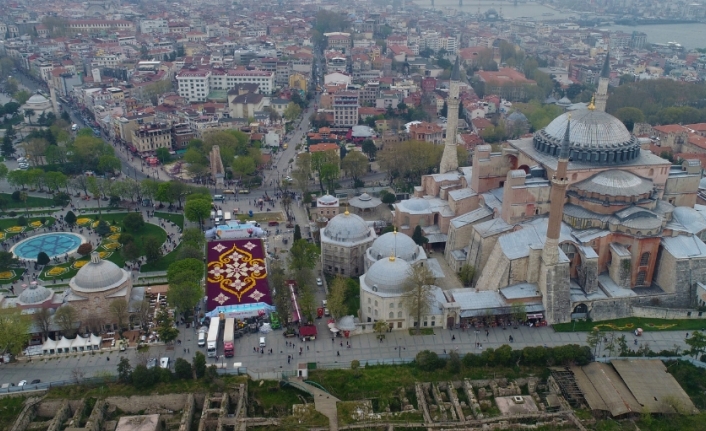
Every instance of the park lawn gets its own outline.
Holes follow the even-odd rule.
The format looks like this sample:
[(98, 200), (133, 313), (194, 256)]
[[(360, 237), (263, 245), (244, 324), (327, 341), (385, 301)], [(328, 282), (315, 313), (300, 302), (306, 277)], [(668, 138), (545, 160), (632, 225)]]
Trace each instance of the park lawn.
[[(254, 213), (253, 217), (249, 217), (247, 212), (245, 213), (241, 213), (234, 217), (241, 221), (254, 221), (262, 224), (266, 224), (267, 222), (272, 221), (284, 222), (286, 220), (283, 213), (280, 211), (272, 211), (270, 212), (266, 212)], [(224, 212), (229, 210), (226, 209)]]
[[(59, 265), (47, 266), (41, 274), (39, 278), (43, 280), (66, 279), (75, 276), (79, 269), (74, 268), (72, 263), (64, 263)], [(149, 236), (153, 236), (157, 238), (158, 242), (162, 244), (166, 241), (167, 235), (165, 230), (158, 226), (150, 223), (146, 223), (139, 232), (130, 232), (134, 237), (137, 244), (141, 246), (143, 239)], [(101, 241), (101, 245), (96, 250), (100, 252), (110, 252), (111, 254), (106, 259), (114, 263), (119, 267), (123, 268), (125, 264), (125, 260), (119, 249), (113, 250), (108, 250), (102, 247), (103, 245), (114, 241), (105, 238)], [(116, 225), (122, 228), (122, 222), (124, 218), (128, 213), (122, 213), (120, 214), (104, 214), (102, 218), (111, 225)], [(53, 277), (46, 273), (57, 267), (67, 268), (69, 270), (55, 277)], [(98, 220), (98, 214), (82, 214), (78, 218), (88, 218), (94, 220)], [(90, 256), (84, 256), (76, 261), (85, 261), (90, 260)], [(141, 248), (142, 255), (145, 255)]]
[[(25, 273), (26, 269), (22, 268), (12, 268), (9, 270), (14, 271), (14, 277), (6, 279), (0, 279), (0, 285), (5, 284), (11, 284), (15, 282)], [(7, 269), (3, 269), (1, 272), (9, 271)]]
[[(56, 222), (54, 217), (45, 216), (43, 217), (30, 217), (28, 220), (28, 224), (25, 228), (24, 232), (29, 232), (34, 230), (35, 228), (31, 226), (31, 223), (37, 221), (42, 221), (39, 219), (44, 218), (45, 220), (45, 226), (51, 226)], [(18, 226), (18, 218), (13, 218), (9, 219), (0, 219), (0, 229), (8, 236), (12, 236), (16, 234), (4, 232), (4, 230), (13, 227)]]
[(179, 253), (182, 246), (181, 242), (176, 248), (169, 253), (161, 257), (161, 258), (154, 262), (147, 263), (141, 266), (140, 272), (145, 273), (145, 272), (160, 271), (166, 271), (170, 265), (176, 261)]
[(589, 332), (597, 328), (602, 331), (610, 332), (613, 331), (633, 331), (638, 328), (642, 328), (645, 331), (676, 331), (681, 330), (685, 331), (702, 330), (706, 330), (706, 321), (699, 319), (673, 319), (673, 320), (649, 318), (624, 318), (597, 322), (587, 321), (581, 321), (558, 324), (553, 324), (553, 329), (557, 332)]
[(184, 217), (182, 214), (178, 214), (162, 212), (155, 212), (155, 216), (159, 218), (161, 218), (170, 221), (178, 226), (183, 230), (184, 224)]
[(28, 208), (47, 207), (52, 207), (55, 205), (53, 199), (48, 198), (44, 198), (32, 196), (28, 196), (26, 204), (21, 201), (16, 201), (12, 199), (11, 194), (5, 193), (0, 193), (0, 197), (6, 198), (8, 204), (3, 207), (4, 211), (11, 210), (23, 210), (27, 207)]

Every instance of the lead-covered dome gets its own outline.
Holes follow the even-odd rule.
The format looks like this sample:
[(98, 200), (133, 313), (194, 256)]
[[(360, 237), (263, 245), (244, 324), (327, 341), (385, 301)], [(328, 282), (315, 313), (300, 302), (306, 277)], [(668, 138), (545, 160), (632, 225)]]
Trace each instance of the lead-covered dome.
[(39, 304), (47, 300), (52, 294), (51, 290), (43, 286), (35, 284), (32, 284), (19, 295), (18, 300), (21, 305)]
[(370, 257), (376, 260), (380, 260), (384, 257), (387, 258), (392, 255), (409, 262), (415, 261), (419, 255), (419, 246), (406, 234), (398, 232), (389, 232), (375, 239), (369, 251)]
[(91, 261), (80, 269), (76, 275), (70, 282), (70, 287), (77, 292), (90, 292), (103, 291), (115, 288), (123, 284), (128, 278), (128, 274), (112, 262), (100, 259), (99, 254), (94, 252), (91, 256)]
[(560, 115), (543, 129), (534, 134), (534, 145), (537, 150), (553, 156), (558, 156), (565, 134), (569, 120), (570, 122), (570, 132), (569, 136), (571, 161), (582, 162), (598, 165), (621, 164), (639, 157), (640, 145), (638, 139), (631, 134), (620, 120), (607, 113), (593, 109), (589, 108), (574, 111)]
[(371, 230), (367, 223), (360, 217), (347, 211), (345, 213), (337, 215), (330, 220), (322, 232), (324, 236), (332, 240), (342, 242), (355, 242), (364, 240), (371, 236)]
[(366, 286), (375, 292), (400, 294), (404, 292), (404, 287), (412, 272), (411, 265), (403, 259), (388, 257), (377, 261), (370, 267), (364, 277)]

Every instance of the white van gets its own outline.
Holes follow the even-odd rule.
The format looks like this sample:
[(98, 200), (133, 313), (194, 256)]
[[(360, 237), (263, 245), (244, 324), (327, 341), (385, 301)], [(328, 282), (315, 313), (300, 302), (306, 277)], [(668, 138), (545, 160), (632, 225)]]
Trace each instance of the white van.
[(215, 219), (215, 213), (216, 215), (215, 211), (211, 211), (210, 213), (210, 217), (212, 220)]
[(160, 368), (168, 369), (170, 361), (168, 357), (164, 357), (160, 358)]
[(225, 212), (224, 215), (224, 221), (227, 222), (231, 221), (232, 217), (231, 216), (231, 212)]
[(207, 335), (206, 331), (201, 331), (200, 329), (198, 336), (198, 345), (199, 347), (203, 347), (206, 345), (206, 341)]
[(219, 219), (222, 219), (223, 217), (223, 212), (222, 210), (218, 210), (216, 213), (216, 217)]
[(266, 337), (260, 337), (259, 340), (259, 346), (264, 348), (265, 346), (266, 348)]
[(73, 124), (71, 127), (72, 132), (73, 131), (77, 131), (78, 130), (78, 126), (77, 124)]

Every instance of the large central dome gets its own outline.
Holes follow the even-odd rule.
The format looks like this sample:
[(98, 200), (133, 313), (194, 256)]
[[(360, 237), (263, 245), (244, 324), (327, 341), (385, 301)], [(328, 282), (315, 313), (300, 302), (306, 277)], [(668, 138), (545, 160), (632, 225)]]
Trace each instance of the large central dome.
[(628, 131), (621, 121), (607, 113), (593, 109), (582, 109), (563, 114), (555, 119), (543, 129), (534, 134), (534, 145), (537, 150), (554, 156), (558, 156), (565, 134), (568, 122), (570, 121), (570, 157), (572, 161), (581, 162), (598, 165), (623, 164), (638, 157), (640, 149), (639, 141)]

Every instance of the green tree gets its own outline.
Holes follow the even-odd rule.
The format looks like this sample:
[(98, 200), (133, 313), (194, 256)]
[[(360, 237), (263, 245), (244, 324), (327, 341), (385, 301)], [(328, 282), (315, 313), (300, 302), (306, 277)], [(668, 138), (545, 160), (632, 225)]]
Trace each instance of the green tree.
[(86, 178), (86, 186), (91, 195), (92, 195), (96, 198), (98, 203), (99, 217), (102, 217), (101, 202), (101, 196), (100, 192), (101, 190), (100, 185), (96, 177), (90, 176)]
[(68, 182), (67, 176), (60, 172), (46, 172), (44, 179), (45, 182), (50, 191), (58, 192), (60, 188), (64, 188), (67, 186)]
[(157, 260), (162, 256), (162, 252), (161, 245), (156, 237), (150, 235), (145, 238), (143, 242), (143, 246), (144, 254), (148, 262), (153, 262)]
[[(13, 94), (13, 98), (21, 105), (23, 105), (28, 101), (31, 96), (31, 95), (28, 91), (23, 89), (24, 90), (20, 90)], [(33, 116), (34, 114), (34, 110), (32, 114)], [(30, 123), (31, 125), (31, 120)]]
[(4, 163), (0, 163), (0, 180), (5, 179), (7, 176), (9, 172), (9, 170), (5, 164)]
[(174, 325), (174, 321), (165, 308), (160, 308), (157, 314), (156, 319), (157, 327), (156, 325), (156, 330), (161, 341), (168, 344), (175, 340), (179, 335), (179, 331)]
[(290, 269), (294, 270), (298, 270), (306, 268), (310, 270), (314, 268), (318, 260), (319, 252), (318, 247), (314, 244), (302, 239), (293, 243), (289, 254), (290, 258), (289, 265)]
[(30, 329), (32, 320), (30, 315), (22, 314), (21, 309), (14, 307), (0, 308), (0, 352), (9, 353), (16, 356), (21, 352), (30, 339)]
[(138, 389), (146, 389), (152, 387), (156, 383), (155, 378), (156, 374), (152, 370), (148, 369), (143, 365), (137, 365), (134, 369), (131, 374), (131, 380), (134, 387)]
[(109, 305), (109, 310), (112, 316), (114, 317), (119, 329), (123, 329), (127, 324), (128, 314), (129, 309), (127, 301), (123, 298), (118, 298), (111, 301)]
[(112, 233), (109, 224), (104, 220), (99, 220), (97, 227), (94, 229), (95, 233), (102, 237), (106, 236)]
[(299, 225), (297, 223), (294, 228), (293, 239), (294, 243), (295, 242), (302, 239), (301, 230)]
[(8, 157), (13, 155), (16, 151), (14, 145), (14, 141), (16, 138), (16, 133), (10, 123), (7, 128), (1, 144), (0, 146), (0, 150), (3, 156)]
[(429, 239), (424, 236), (423, 231), (420, 225), (417, 225), (414, 230), (413, 232), (412, 239), (417, 245), (422, 246), (423, 246), (428, 243)]
[(145, 223), (143, 216), (141, 212), (131, 212), (126, 215), (123, 220), (123, 225), (126, 231), (126, 232), (130, 232), (135, 233), (140, 231), (144, 227)]
[(430, 269), (426, 266), (414, 266), (404, 286), (403, 301), (408, 312), (416, 318), (415, 322), (417, 334), (421, 334), (421, 328), (422, 316), (426, 315), (431, 310), (431, 306), (434, 300), (433, 285), (435, 279)]
[(296, 165), (291, 174), (297, 189), (301, 192), (303, 196), (309, 195), (309, 182), (311, 175), (311, 153), (304, 153), (298, 155), (296, 159)]
[(270, 265), (268, 277), (269, 285), (273, 292), (273, 301), (277, 311), (281, 318), (284, 325), (288, 324), (291, 306), (291, 299), (289, 289), (286, 283), (286, 276), (284, 270), (281, 265), (279, 260), (273, 260)]
[(187, 228), (183, 230), (181, 239), (184, 244), (192, 245), (193, 247), (198, 248), (202, 250), (206, 242), (205, 236), (203, 231), (197, 228)]
[(308, 322), (313, 322), (317, 307), (316, 300), (313, 290), (310, 286), (299, 285), (299, 304), (303, 315)]
[(374, 142), (374, 141), (367, 139), (369, 140), (364, 140), (361, 145), (361, 148), (362, 152), (366, 154), (370, 160), (374, 160), (377, 152), (377, 148)]
[(330, 285), (327, 297), (327, 306), (332, 316), (337, 319), (344, 317), (348, 311), (346, 303), (347, 282), (345, 278), (341, 276), (337, 276)]
[(134, 261), (141, 256), (141, 254), (139, 246), (133, 242), (129, 242), (122, 247), (121, 252), (124, 258), (128, 261)]
[(78, 313), (75, 308), (70, 305), (63, 305), (57, 309), (54, 315), (54, 322), (57, 324), (64, 335), (69, 338), (73, 337), (77, 330), (78, 318)]
[(645, 121), (645, 117), (643, 113), (640, 109), (632, 107), (625, 107), (618, 109), (615, 113), (615, 117), (619, 119), (626, 127), (632, 133), (633, 128), (636, 123), (642, 123)]
[(193, 222), (198, 222), (201, 227), (203, 227), (203, 221), (209, 218), (212, 205), (211, 200), (199, 199), (193, 200), (188, 200), (185, 205), (184, 210), (184, 214), (187, 219)]
[(475, 277), (476, 271), (474, 266), (469, 264), (464, 264), (459, 271), (459, 276), (464, 286), (471, 286)]
[(521, 302), (516, 302), (511, 304), (511, 313), (515, 321), (520, 322), (526, 320), (527, 317), (525, 304)]
[(200, 283), (204, 277), (205, 271), (205, 266), (202, 260), (191, 258), (193, 259), (185, 259), (174, 262), (167, 268), (167, 282), (171, 285), (182, 281), (186, 281), (194, 283)]
[(369, 162), (367, 157), (360, 152), (356, 151), (352, 151), (345, 156), (341, 162), (341, 169), (345, 172), (357, 183), (367, 172)]
[(597, 354), (597, 348), (601, 341), (603, 337), (602, 332), (598, 328), (594, 328), (591, 332), (587, 334), (586, 340), (586, 344), (590, 347), (592, 351), (594, 356)]
[(378, 339), (382, 339), (386, 336), (383, 335), (388, 331), (389, 327), (389, 324), (384, 320), (378, 320), (373, 324), (373, 329), (376, 334)]
[(201, 352), (197, 351), (194, 356), (193, 365), (194, 371), (197, 378), (201, 378), (205, 376), (206, 370), (206, 359), (205, 355)]
[(155, 152), (156, 157), (157, 157), (160, 162), (160, 163), (165, 164), (169, 162), (171, 158), (171, 155), (168, 148), (160, 147)]
[(4, 271), (16, 266), (19, 264), (19, 261), (12, 252), (0, 251), (0, 270)]
[(691, 355), (695, 358), (700, 358), (703, 353), (706, 352), (706, 335), (702, 332), (697, 330), (692, 333), (691, 336), (686, 339), (686, 343), (690, 348), (684, 353)]
[(99, 158), (97, 168), (98, 170), (107, 174), (113, 175), (117, 172), (120, 172), (122, 164), (119, 158), (115, 156), (111, 155), (104, 155)]
[(188, 315), (203, 297), (204, 293), (201, 283), (188, 280), (183, 280), (169, 285), (169, 293), (167, 301), (173, 307), (179, 311)]
[(182, 358), (176, 358), (174, 370), (175, 370), (175, 375), (178, 379), (187, 380), (193, 379), (193, 372), (191, 364), (186, 360)]
[(50, 263), (50, 259), (48, 255), (44, 252), (42, 251), (38, 253), (37, 258), (37, 264), (40, 265), (44, 266)]
[(118, 381), (125, 383), (131, 383), (132, 368), (129, 361), (127, 357), (121, 357), (117, 366), (118, 376)]
[(283, 116), (287, 121), (291, 122), (295, 120), (301, 116), (302, 110), (300, 106), (294, 103), (290, 102), (285, 109)]

